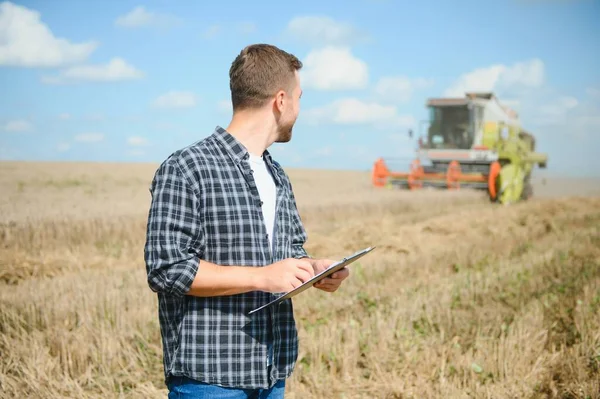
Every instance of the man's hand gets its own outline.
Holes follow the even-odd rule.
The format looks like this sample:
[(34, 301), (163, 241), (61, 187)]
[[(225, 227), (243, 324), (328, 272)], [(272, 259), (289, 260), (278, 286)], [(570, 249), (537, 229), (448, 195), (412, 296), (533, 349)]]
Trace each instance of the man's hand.
[(301, 259), (289, 258), (255, 270), (259, 273), (259, 286), (260, 290), (273, 293), (288, 292), (299, 286), (314, 276), (315, 272), (311, 262), (306, 259)]
[[(327, 292), (334, 292), (338, 289), (342, 282), (344, 280), (349, 276), (350, 272), (348, 268), (345, 267), (340, 270), (334, 273), (330, 276), (320, 281), (313, 286)], [(311, 263), (314, 270), (314, 274), (318, 274), (326, 269), (336, 261), (325, 259), (308, 259)]]

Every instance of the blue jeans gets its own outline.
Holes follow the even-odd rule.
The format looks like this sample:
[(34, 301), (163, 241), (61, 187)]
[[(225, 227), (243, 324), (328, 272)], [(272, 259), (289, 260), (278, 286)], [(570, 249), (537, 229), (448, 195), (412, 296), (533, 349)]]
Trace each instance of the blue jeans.
[(206, 384), (186, 377), (172, 377), (168, 384), (169, 393), (167, 399), (202, 399), (206, 398), (223, 399), (279, 399), (284, 398), (285, 386), (285, 380), (280, 380), (270, 389), (256, 389), (258, 390), (247, 389), (229, 388)]

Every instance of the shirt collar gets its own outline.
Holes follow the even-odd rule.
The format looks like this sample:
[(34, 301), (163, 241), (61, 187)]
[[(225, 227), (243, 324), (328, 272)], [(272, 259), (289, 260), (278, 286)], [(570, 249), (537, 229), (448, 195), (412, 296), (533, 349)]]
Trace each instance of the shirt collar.
[(226, 130), (220, 126), (216, 126), (215, 130), (214, 135), (217, 140), (224, 148), (236, 163), (240, 163), (241, 161), (249, 158), (249, 153), (245, 146)]
[[(249, 159), (250, 155), (246, 147), (225, 129), (222, 127), (217, 125), (215, 129), (214, 135), (216, 139), (224, 148), (236, 164), (238, 164)], [(280, 182), (279, 171), (269, 151), (266, 148), (263, 153), (263, 157), (266, 163), (271, 170), (277, 172), (273, 175), (279, 184)]]
[[(243, 160), (247, 160), (250, 155), (246, 147), (225, 129), (220, 126), (216, 126), (214, 134), (216, 138), (223, 146), (236, 162)], [(265, 160), (269, 166), (273, 166), (273, 161), (272, 156), (266, 148), (262, 155)]]

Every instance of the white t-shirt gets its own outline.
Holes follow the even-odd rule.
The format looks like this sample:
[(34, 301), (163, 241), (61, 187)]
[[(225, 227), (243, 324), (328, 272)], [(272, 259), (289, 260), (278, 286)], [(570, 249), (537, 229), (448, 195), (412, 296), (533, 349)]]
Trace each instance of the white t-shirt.
[[(257, 156), (250, 153), (249, 164), (253, 171), (253, 175), (262, 203), (262, 211), (265, 224), (269, 238), (269, 244), (272, 251), (273, 246), (273, 238), (275, 217), (276, 197), (276, 186), (272, 176), (262, 156)], [(269, 345), (267, 364), (271, 366), (273, 353), (273, 348)]]
[(249, 162), (250, 166), (253, 171), (253, 176), (257, 186), (262, 203), (263, 201), (262, 210), (264, 219), (269, 238), (269, 243), (272, 251), (273, 245), (273, 239), (275, 215), (276, 197), (276, 186), (272, 176), (262, 156), (258, 156), (250, 154)]

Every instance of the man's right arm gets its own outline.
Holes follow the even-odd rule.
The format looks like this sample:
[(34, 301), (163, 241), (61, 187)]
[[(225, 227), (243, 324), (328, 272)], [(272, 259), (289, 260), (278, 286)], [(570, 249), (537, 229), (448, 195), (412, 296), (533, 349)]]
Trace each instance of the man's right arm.
[(169, 159), (161, 164), (155, 175), (150, 189), (151, 195), (151, 202), (148, 217), (144, 254), (146, 266), (148, 284), (153, 291), (175, 296), (182, 296), (188, 291), (196, 276), (200, 259), (203, 255), (204, 243), (203, 231), (197, 210), (199, 209), (198, 197), (175, 161)]
[(160, 166), (153, 180), (151, 189), (152, 197), (148, 220), (144, 252), (149, 287), (154, 291), (174, 296), (192, 295), (205, 296), (232, 295), (257, 290), (272, 292), (284, 292), (293, 289), (314, 275), (314, 271), (310, 263), (305, 259), (288, 259), (263, 267), (233, 266), (222, 266), (203, 260), (204, 236), (198, 213), (198, 197), (176, 163), (167, 161)]
[(276, 293), (290, 291), (314, 276), (314, 270), (310, 262), (305, 259), (299, 259), (289, 258), (270, 265), (261, 267), (239, 266), (220, 266), (213, 263), (201, 260), (196, 276), (187, 294), (202, 297), (210, 296), (233, 295), (257, 290)]

